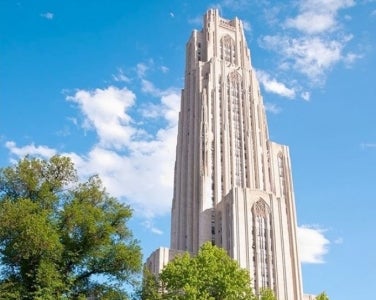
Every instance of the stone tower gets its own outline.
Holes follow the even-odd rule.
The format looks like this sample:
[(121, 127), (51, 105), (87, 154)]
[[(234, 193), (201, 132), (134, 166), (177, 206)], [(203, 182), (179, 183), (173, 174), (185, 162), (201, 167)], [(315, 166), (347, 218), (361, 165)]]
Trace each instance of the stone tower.
[(156, 251), (148, 260), (149, 267), (155, 272), (159, 271), (176, 252), (185, 251), (196, 253), (201, 245), (207, 241), (225, 249), (231, 257), (238, 261), (241, 267), (248, 269), (253, 280), (253, 286), (256, 293), (266, 287), (273, 289), (279, 300), (302, 300), (301, 270), (298, 256), (296, 230), (297, 232), (295, 204), (288, 147), (269, 140), (268, 129), (264, 106), (255, 72), (252, 67), (250, 52), (246, 42), (242, 23), (239, 19), (227, 20), (220, 16), (218, 10), (212, 9), (205, 14), (203, 29), (192, 33), (186, 47), (186, 59), (185, 82), (181, 97), (181, 107), (177, 142), (174, 187), (171, 222), (171, 250), (163, 248)]

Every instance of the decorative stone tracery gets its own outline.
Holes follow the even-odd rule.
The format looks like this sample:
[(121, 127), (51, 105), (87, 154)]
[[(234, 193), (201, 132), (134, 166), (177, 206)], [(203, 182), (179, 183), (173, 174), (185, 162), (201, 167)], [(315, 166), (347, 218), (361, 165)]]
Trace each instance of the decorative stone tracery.
[(220, 49), (221, 59), (226, 61), (227, 62), (231, 63), (236, 64), (236, 50), (235, 43), (234, 39), (229, 36), (230, 35), (225, 35), (225, 36), (221, 38), (220, 45)]

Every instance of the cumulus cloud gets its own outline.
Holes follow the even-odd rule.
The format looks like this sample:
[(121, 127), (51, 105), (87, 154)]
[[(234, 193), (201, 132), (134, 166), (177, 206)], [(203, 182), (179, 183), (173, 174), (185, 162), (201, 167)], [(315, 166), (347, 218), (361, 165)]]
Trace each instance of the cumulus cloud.
[(292, 19), (287, 19), (285, 25), (288, 27), (292, 27), (311, 34), (316, 33), (322, 32), (332, 28), (336, 24), (334, 19), (332, 15), (327, 13), (323, 14), (316, 14), (313, 12), (305, 12)]
[(16, 143), (13, 141), (8, 141), (4, 144), (8, 149), (12, 155), (14, 155), (18, 157), (23, 157), (27, 155), (36, 156), (38, 156), (44, 158), (48, 158), (56, 154), (58, 152), (54, 149), (46, 146), (35, 146), (34, 143), (21, 147), (17, 147)]
[(99, 141), (85, 157), (73, 157), (80, 170), (86, 174), (95, 173), (99, 174), (108, 190), (117, 197), (124, 198), (147, 216), (151, 217), (156, 214), (165, 214), (169, 209), (172, 196), (171, 194), (173, 179), (177, 125), (177, 118), (179, 109), (180, 95), (173, 93), (162, 93), (159, 104), (154, 104), (153, 108), (160, 113), (156, 116), (164, 119), (164, 125), (153, 135), (144, 131), (143, 127), (132, 120), (129, 111), (135, 104), (135, 94), (126, 88), (121, 89), (111, 86), (102, 90), (87, 91), (81, 90), (76, 92), (74, 96), (69, 96), (66, 100), (75, 102), (88, 123), (98, 136)]
[(344, 61), (343, 50), (346, 43), (351, 40), (352, 36), (345, 36), (338, 40), (334, 40), (316, 36), (314, 37), (307, 36), (297, 37), (281, 36), (277, 35), (273, 36), (268, 35), (262, 38), (261, 44), (266, 48), (276, 51), (278, 50), (282, 57), (280, 67), (286, 70), (293, 70), (307, 76), (312, 82), (320, 84), (325, 80), (326, 72), (331, 69), (334, 65), (340, 61)]
[(113, 86), (111, 86), (105, 89), (98, 89), (91, 91), (79, 90), (72, 96), (68, 96), (66, 100), (76, 103), (81, 111), (84, 118), (83, 127), (86, 129), (94, 129), (97, 133), (102, 147), (109, 147), (120, 148), (128, 143), (134, 135), (142, 134), (142, 130), (139, 129), (132, 126), (132, 119), (128, 113), (127, 115), (127, 109), (134, 105), (135, 101), (135, 94), (131, 91), (125, 88), (119, 89)]
[(325, 230), (317, 228), (310, 226), (303, 225), (303, 226), (298, 227), (297, 233), (298, 241), (298, 246), (300, 261), (303, 263), (308, 263), (317, 264), (324, 263), (324, 257), (327, 253), (330, 242), (324, 235)]
[(356, 3), (352, 0), (301, 0), (299, 3), (299, 14), (294, 18), (288, 18), (285, 22), (286, 27), (294, 28), (308, 34), (315, 34), (333, 30), (338, 26), (337, 15), (339, 10), (353, 6)]
[(269, 74), (263, 71), (259, 70), (256, 73), (259, 81), (264, 87), (267, 92), (269, 92), (277, 94), (281, 96), (286, 97), (291, 99), (295, 98), (295, 90), (290, 88), (286, 87), (286, 85), (280, 82), (273, 78), (271, 78)]
[[(135, 121), (131, 115), (131, 110), (137, 106), (135, 93), (128, 89), (109, 86), (107, 88), (91, 90), (79, 90), (65, 99), (74, 104), (82, 117), (81, 125), (84, 129), (93, 131), (96, 135), (98, 140), (92, 147), (89, 152), (82, 155), (74, 152), (60, 153), (71, 157), (79, 173), (82, 178), (95, 174), (100, 176), (108, 192), (112, 195), (132, 205), (138, 214), (149, 220), (158, 215), (164, 215), (170, 211), (173, 183), (173, 176), (178, 118), (178, 114), (180, 107), (180, 95), (172, 90), (159, 91), (160, 102), (149, 105), (144, 105), (144, 110), (148, 111), (150, 107), (158, 113), (153, 116), (154, 120), (159, 117), (161, 125), (155, 133), (146, 132), (143, 123)], [(33, 144), (18, 148), (14, 142), (10, 141), (5, 144), (14, 156), (22, 157), (28, 154), (38, 155), (47, 158), (59, 152), (46, 146), (37, 146)], [(150, 230), (157, 234), (163, 233), (153, 226), (148, 226)], [(148, 114), (144, 113), (143, 118), (148, 119)]]
[[(311, 88), (315, 86), (321, 86), (325, 83), (327, 75), (332, 68), (340, 62), (350, 67), (353, 62), (362, 57), (362, 55), (346, 50), (353, 38), (352, 34), (347, 33), (343, 21), (349, 18), (343, 17), (338, 17), (340, 12), (355, 5), (355, 0), (299, 0), (296, 2), (297, 10), (296, 14), (289, 5), (290, 13), (290, 17), (285, 18), (286, 14), (279, 13), (285, 9), (281, 5), (267, 9), (269, 15), (272, 10), (272, 16), (273, 22), (267, 22), (276, 29), (274, 33), (259, 38), (259, 42), (260, 46), (277, 54), (277, 60), (279, 71), (289, 79), (292, 75), (297, 79), (299, 74), (303, 75), (296, 84), (296, 90), (305, 90), (304, 86), (308, 86)], [(270, 20), (271, 16), (265, 16)]]

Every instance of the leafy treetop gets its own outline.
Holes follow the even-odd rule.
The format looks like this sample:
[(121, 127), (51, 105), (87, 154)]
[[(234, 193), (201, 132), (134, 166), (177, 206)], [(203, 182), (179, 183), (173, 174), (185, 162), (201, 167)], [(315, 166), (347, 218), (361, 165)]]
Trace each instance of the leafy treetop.
[(26, 157), (13, 166), (0, 169), (0, 299), (85, 299), (90, 296), (96, 296), (102, 299), (127, 299), (122, 282), (132, 283), (141, 268), (141, 249), (126, 224), (131, 217), (132, 211), (129, 206), (122, 204), (106, 193), (98, 176), (91, 177), (85, 182), (79, 184), (75, 168), (68, 157), (55, 156), (48, 160)]

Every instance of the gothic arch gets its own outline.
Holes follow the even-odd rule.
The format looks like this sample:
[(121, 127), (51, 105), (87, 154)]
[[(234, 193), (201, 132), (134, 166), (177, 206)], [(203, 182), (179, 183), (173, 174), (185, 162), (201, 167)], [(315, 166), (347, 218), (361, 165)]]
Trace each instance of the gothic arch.
[(220, 55), (221, 59), (227, 62), (231, 63), (236, 64), (236, 51), (235, 42), (233, 38), (228, 35), (226, 35), (222, 37), (220, 41)]
[(269, 206), (264, 199), (261, 198), (252, 205), (253, 221), (253, 244), (254, 272), (253, 274), (254, 286), (265, 288), (273, 288), (274, 276), (272, 269), (273, 259), (273, 246), (272, 248), (273, 239), (271, 231), (271, 212)]
[(228, 81), (233, 85), (238, 84), (240, 83), (242, 78), (241, 74), (240, 74), (235, 70), (231, 72), (228, 75)]
[(266, 217), (270, 214), (270, 210), (268, 205), (261, 197), (255, 204), (254, 202), (253, 208), (255, 216), (259, 216)]

